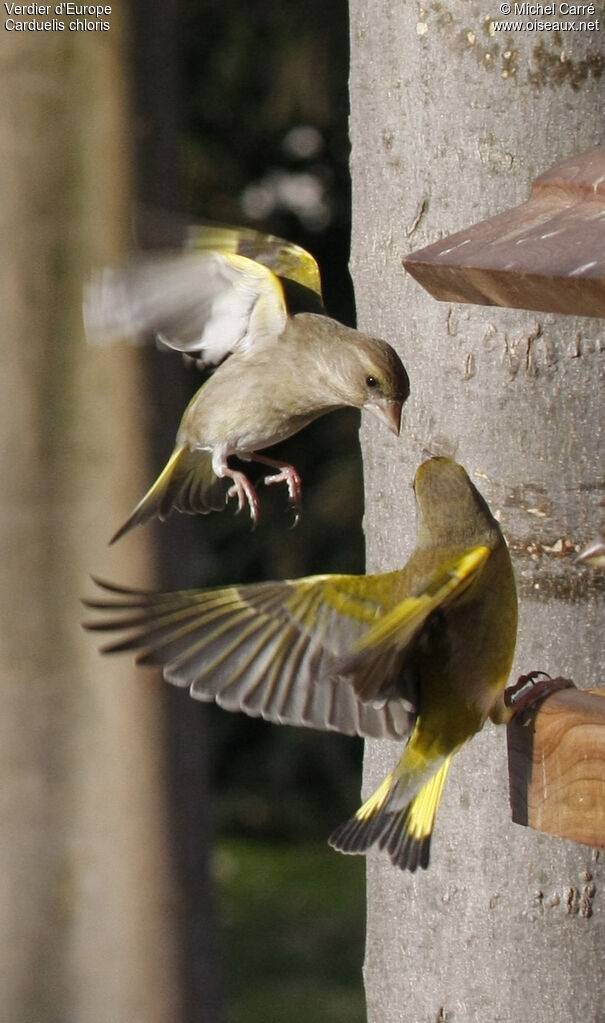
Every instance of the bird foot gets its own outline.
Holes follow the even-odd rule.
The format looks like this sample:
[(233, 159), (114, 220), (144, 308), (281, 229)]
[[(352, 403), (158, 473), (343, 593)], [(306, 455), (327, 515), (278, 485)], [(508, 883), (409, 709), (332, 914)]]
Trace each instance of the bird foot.
[(227, 493), (227, 500), (236, 497), (238, 502), (237, 515), (248, 505), (253, 527), (254, 529), (258, 520), (260, 508), (259, 501), (255, 489), (248, 479), (245, 474), (239, 471), (230, 469), (223, 474), (232, 479), (232, 485)]
[(552, 678), (545, 672), (537, 670), (525, 675), (520, 676), (516, 683), (505, 690), (504, 697), (505, 703), (511, 710), (514, 715), (532, 708), (553, 692), (568, 688), (576, 688), (572, 680), (561, 677)]
[(302, 482), (301, 478), (293, 466), (285, 464), (276, 463), (276, 467), (279, 467), (279, 472), (265, 477), (264, 480), (265, 485), (272, 485), (285, 482), (287, 484), (289, 501), (294, 511), (294, 519), (293, 528), (299, 522), (301, 514), (302, 486)]

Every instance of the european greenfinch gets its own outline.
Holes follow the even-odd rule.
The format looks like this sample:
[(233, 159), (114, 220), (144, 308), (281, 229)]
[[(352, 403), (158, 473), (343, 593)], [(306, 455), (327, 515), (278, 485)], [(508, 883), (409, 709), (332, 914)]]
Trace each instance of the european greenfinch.
[(228, 464), (231, 457), (257, 462), (276, 470), (264, 477), (265, 484), (285, 483), (298, 519), (301, 499), (301, 478), (293, 466), (258, 453), (291, 436), (327, 412), (348, 406), (371, 411), (398, 436), (403, 404), (409, 393), (409, 380), (401, 360), (390, 344), (344, 326), (323, 314), (319, 270), (313, 257), (298, 246), (252, 230), (199, 227), (193, 237), (194, 251), (138, 259), (117, 268), (98, 272), (87, 289), (84, 320), (91, 337), (103, 341), (116, 337), (155, 334), (162, 343), (196, 358), (197, 363), (218, 367), (192, 399), (182, 418), (173, 452), (164, 470), (111, 541), (155, 516), (164, 520), (172, 510), (203, 514), (223, 508), (230, 497), (237, 498), (239, 512), (247, 505), (254, 525), (259, 515), (259, 499), (246, 473)]
[(403, 569), (376, 575), (324, 575), (288, 581), (157, 594), (100, 584), (114, 596), (84, 603), (104, 614), (86, 628), (127, 632), (126, 637), (103, 648), (108, 652), (138, 650), (137, 662), (162, 667), (165, 680), (188, 689), (193, 697), (275, 722), (408, 741), (399, 763), (357, 813), (331, 836), (331, 845), (344, 852), (360, 854), (375, 844), (387, 850), (394, 865), (412, 870), (428, 866), (430, 841), (438, 805), (453, 754), (486, 722), (511, 717), (504, 703), (504, 690), (512, 663), (517, 631), (516, 588), (508, 550), (496, 519), (460, 464), (439, 456), (422, 463), (414, 479), (420, 524), (414, 553)]

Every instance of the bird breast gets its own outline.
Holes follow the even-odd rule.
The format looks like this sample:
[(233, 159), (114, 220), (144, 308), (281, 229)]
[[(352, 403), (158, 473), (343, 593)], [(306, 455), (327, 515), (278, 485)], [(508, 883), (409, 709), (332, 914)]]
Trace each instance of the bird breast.
[(300, 367), (291, 360), (282, 359), (279, 342), (270, 351), (232, 356), (221, 365), (197, 393), (185, 413), (179, 433), (179, 442), (187, 442), (191, 447), (209, 448), (222, 447), (229, 453), (260, 450), (286, 439), (331, 408), (333, 399), (318, 387), (313, 399), (307, 392)]

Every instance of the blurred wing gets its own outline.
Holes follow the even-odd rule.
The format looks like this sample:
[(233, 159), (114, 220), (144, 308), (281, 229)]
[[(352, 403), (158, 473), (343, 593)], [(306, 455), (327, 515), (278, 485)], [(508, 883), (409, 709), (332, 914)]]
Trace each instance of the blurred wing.
[(241, 255), (257, 262), (270, 269), (276, 276), (288, 279), (312, 292), (321, 300), (322, 296), (320, 274), (318, 264), (312, 255), (302, 247), (273, 235), (268, 235), (250, 228), (230, 227), (215, 225), (202, 225), (189, 228), (188, 245), (193, 250), (217, 250)]
[(276, 339), (283, 331), (287, 318), (283, 289), (276, 275), (268, 267), (236, 253), (203, 251), (195, 253), (174, 253), (136, 259), (114, 268), (107, 268), (95, 273), (85, 291), (84, 306), (85, 327), (92, 341), (104, 343), (123, 337), (135, 338), (152, 334), (171, 348), (201, 357), (206, 364), (217, 364), (231, 352)]
[(410, 709), (396, 699), (378, 709), (362, 703), (347, 680), (337, 676), (323, 681), (335, 662), (364, 633), (383, 609), (382, 586), (390, 593), (389, 576), (318, 576), (296, 581), (158, 594), (124, 589), (99, 582), (114, 598), (84, 602), (87, 606), (103, 612), (105, 617), (84, 627), (95, 630), (128, 632), (127, 637), (103, 648), (104, 653), (139, 649), (137, 663), (161, 666), (166, 681), (188, 688), (194, 698), (218, 703), (222, 708), (277, 722), (365, 736), (400, 738), (408, 734), (411, 724)]
[(429, 578), (421, 593), (406, 598), (386, 613), (355, 642), (355, 652), (338, 659), (334, 669), (338, 675), (348, 677), (358, 697), (379, 707), (395, 691), (413, 700), (413, 694), (401, 690), (405, 679), (405, 654), (424, 629), (431, 615), (445, 608), (460, 596), (479, 575), (491, 552), (489, 547), (481, 545), (469, 550)]

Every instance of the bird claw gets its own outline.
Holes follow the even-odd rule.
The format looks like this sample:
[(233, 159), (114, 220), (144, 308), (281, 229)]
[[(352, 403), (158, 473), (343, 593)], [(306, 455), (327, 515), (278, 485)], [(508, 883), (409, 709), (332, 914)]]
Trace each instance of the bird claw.
[[(254, 529), (259, 518), (260, 504), (255, 490), (245, 473), (222, 466), (222, 471), (216, 473), (222, 476), (227, 476), (232, 480), (232, 484), (227, 493), (227, 501), (233, 498), (237, 498), (238, 505), (236, 514), (238, 514), (248, 505)], [(267, 465), (277, 468), (278, 472), (264, 477), (264, 482), (267, 486), (284, 482), (287, 484), (289, 500), (295, 515), (292, 528), (298, 524), (301, 514), (302, 480), (294, 467), (256, 456), (257, 460)]]
[(537, 670), (524, 675), (520, 676), (516, 683), (506, 689), (504, 695), (505, 705), (511, 709), (515, 716), (522, 711), (532, 708), (553, 692), (568, 688), (575, 688), (573, 681), (562, 677), (553, 678), (545, 672)]
[(236, 497), (238, 504), (236, 514), (239, 514), (247, 506), (249, 507), (253, 530), (256, 527), (259, 515), (259, 503), (256, 491), (244, 473), (234, 470), (230, 470), (229, 475), (233, 482), (227, 493), (227, 500)]
[(294, 520), (290, 528), (295, 528), (299, 521), (301, 516), (302, 490), (302, 482), (301, 478), (294, 467), (289, 465), (282, 465), (279, 472), (265, 477), (264, 480), (265, 485), (271, 485), (284, 482), (287, 484), (289, 501), (294, 511)]

